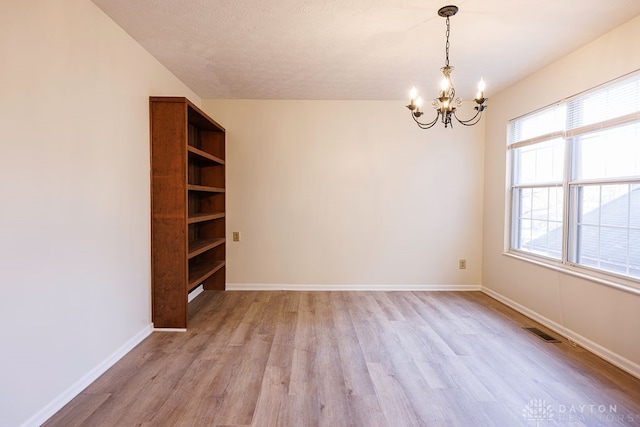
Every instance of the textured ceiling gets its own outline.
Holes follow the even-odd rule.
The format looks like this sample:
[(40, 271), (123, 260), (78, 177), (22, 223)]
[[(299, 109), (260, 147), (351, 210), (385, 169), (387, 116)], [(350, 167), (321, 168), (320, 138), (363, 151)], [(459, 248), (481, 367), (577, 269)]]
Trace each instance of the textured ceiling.
[[(444, 65), (445, 19), (437, 16), (437, 10), (448, 3), (442, 0), (92, 0), (99, 7), (155, 57), (202, 98), (269, 99), (325, 99), (394, 100), (407, 98), (409, 89), (413, 84), (428, 98), (437, 91), (440, 78), (439, 68)], [(455, 3), (461, 10), (451, 19), (450, 62), (455, 68), (452, 78), (459, 95), (466, 99), (474, 98), (476, 84), (481, 76), (485, 79), (489, 96), (640, 14), (640, 0), (463, 0)]]

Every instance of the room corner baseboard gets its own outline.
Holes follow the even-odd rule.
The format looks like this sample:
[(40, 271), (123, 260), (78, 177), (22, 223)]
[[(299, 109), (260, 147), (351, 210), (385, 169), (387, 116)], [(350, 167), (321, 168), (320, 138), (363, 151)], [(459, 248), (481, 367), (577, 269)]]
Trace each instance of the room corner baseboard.
[(486, 287), (482, 287), (482, 292), (543, 325), (573, 342), (637, 378), (640, 378), (640, 365), (639, 365), (600, 345), (563, 326), (504, 296)]
[(152, 333), (153, 329), (152, 324), (149, 324), (98, 365), (91, 370), (65, 391), (51, 402), (22, 424), (22, 427), (36, 427), (41, 425), (79, 394), (88, 386), (117, 362), (125, 355)]
[(284, 290), (289, 291), (481, 291), (481, 285), (436, 285), (394, 284), (259, 284), (237, 283), (226, 283), (226, 290), (237, 291), (280, 291)]

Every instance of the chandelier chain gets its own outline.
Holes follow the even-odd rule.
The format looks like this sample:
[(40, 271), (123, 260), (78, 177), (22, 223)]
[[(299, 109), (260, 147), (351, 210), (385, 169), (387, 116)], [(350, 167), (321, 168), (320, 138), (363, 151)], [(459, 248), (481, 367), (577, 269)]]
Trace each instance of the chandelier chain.
[(446, 55), (445, 66), (449, 68), (449, 50), (450, 44), (449, 40), (450, 30), (450, 20), (448, 16), (446, 18), (446, 42), (445, 49)]

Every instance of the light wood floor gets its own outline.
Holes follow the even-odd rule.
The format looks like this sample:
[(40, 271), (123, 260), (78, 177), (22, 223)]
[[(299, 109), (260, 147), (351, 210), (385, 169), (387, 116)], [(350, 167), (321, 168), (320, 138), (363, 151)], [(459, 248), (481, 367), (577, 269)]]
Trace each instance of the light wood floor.
[(479, 292), (235, 292), (206, 292), (193, 301), (189, 330), (185, 333), (155, 332), (48, 421), (45, 426), (361, 426), (365, 427), (386, 426), (616, 426), (640, 425), (640, 381), (560, 337), (561, 344), (549, 344), (521, 328), (538, 324)]

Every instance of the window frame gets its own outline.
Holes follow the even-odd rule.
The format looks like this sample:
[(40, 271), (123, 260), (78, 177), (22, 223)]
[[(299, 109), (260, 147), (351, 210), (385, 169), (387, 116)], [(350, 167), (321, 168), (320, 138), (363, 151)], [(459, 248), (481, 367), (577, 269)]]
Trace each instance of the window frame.
[[(506, 149), (507, 166), (506, 207), (507, 221), (505, 225), (505, 255), (533, 262), (540, 265), (627, 290), (640, 294), (640, 278), (579, 263), (578, 244), (580, 233), (578, 229), (579, 201), (579, 191), (586, 186), (602, 186), (617, 184), (625, 184), (640, 185), (640, 174), (634, 176), (592, 179), (575, 179), (572, 175), (576, 169), (577, 149), (577, 138), (603, 130), (607, 131), (631, 124), (640, 125), (640, 108), (631, 113), (569, 129), (569, 115), (575, 112), (570, 110), (571, 105), (587, 99), (588, 95), (618, 84), (625, 84), (634, 80), (640, 84), (640, 70), (598, 86), (594, 88), (509, 121)], [(516, 244), (522, 237), (518, 224), (521, 219), (519, 208), (522, 202), (521, 190), (528, 188), (542, 188), (561, 187), (563, 192), (562, 233), (561, 253), (559, 259), (552, 256), (521, 249), (522, 244)], [(562, 183), (527, 183), (523, 184), (515, 182), (518, 169), (517, 148), (544, 143), (561, 137), (564, 145), (564, 158)], [(524, 139), (513, 141), (514, 137), (522, 128), (514, 129), (518, 122), (558, 107), (564, 108), (564, 128), (559, 131), (554, 131)], [(629, 221), (626, 228), (627, 233), (635, 229)], [(627, 259), (627, 273), (628, 271), (630, 259)], [(627, 251), (631, 242), (627, 239)], [(632, 209), (630, 205), (629, 210), (631, 215)]]

